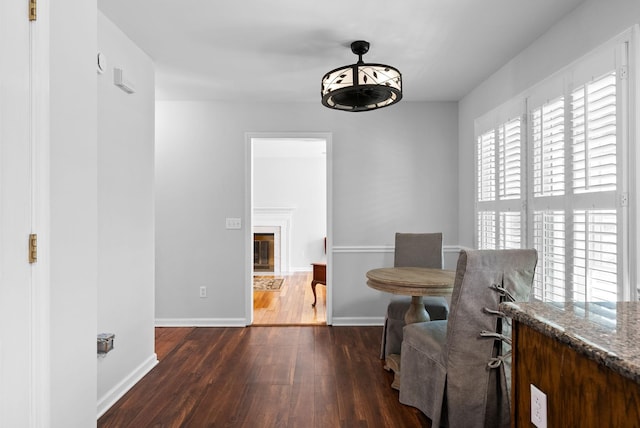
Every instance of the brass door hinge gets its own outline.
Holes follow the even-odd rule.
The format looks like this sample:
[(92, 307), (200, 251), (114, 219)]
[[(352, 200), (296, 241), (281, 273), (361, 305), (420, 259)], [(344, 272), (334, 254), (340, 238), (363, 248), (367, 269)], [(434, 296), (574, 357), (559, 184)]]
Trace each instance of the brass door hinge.
[(36, 21), (37, 17), (37, 0), (29, 0), (29, 21)]
[(33, 263), (37, 262), (37, 234), (30, 234), (29, 237), (29, 263)]

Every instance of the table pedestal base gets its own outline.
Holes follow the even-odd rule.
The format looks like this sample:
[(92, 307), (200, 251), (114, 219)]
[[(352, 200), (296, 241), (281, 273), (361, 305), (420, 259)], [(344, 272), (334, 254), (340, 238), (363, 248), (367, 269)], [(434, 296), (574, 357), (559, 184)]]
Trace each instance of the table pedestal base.
[(430, 321), (430, 317), (426, 310), (424, 306), (423, 296), (411, 296), (411, 303), (404, 317), (405, 323), (408, 324)]

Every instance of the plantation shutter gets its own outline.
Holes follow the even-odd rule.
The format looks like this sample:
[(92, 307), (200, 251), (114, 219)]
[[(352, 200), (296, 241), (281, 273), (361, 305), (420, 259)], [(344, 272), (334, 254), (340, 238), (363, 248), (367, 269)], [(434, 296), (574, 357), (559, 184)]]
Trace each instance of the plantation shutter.
[(495, 201), (496, 197), (495, 187), (496, 185), (496, 163), (495, 154), (496, 150), (495, 143), (495, 131), (492, 130), (482, 135), (478, 138), (478, 185), (477, 187), (478, 191), (477, 200), (482, 202), (491, 201)]
[(575, 210), (574, 215), (574, 233), (573, 282), (574, 301), (617, 301), (617, 216), (615, 210)]
[(520, 115), (504, 121), (484, 132), (477, 137), (477, 186), (476, 237), (478, 249), (491, 249), (520, 248), (524, 240), (523, 225), (524, 216), (522, 211), (523, 203), (522, 179), (523, 175), (523, 151), (522, 146), (523, 124)]
[(579, 86), (572, 90), (530, 110), (533, 151), (531, 167), (533, 171), (533, 244), (540, 254), (534, 282), (533, 297), (546, 301), (615, 301), (618, 297), (619, 278), (618, 213), (616, 193), (619, 174), (617, 124), (617, 98), (616, 71), (612, 70)]
[(480, 211), (478, 214), (477, 224), (478, 236), (478, 248), (485, 249), (497, 249), (496, 240), (497, 224), (496, 213), (492, 211)]
[(500, 226), (499, 237), (499, 243), (498, 247), (502, 249), (517, 249), (522, 248), (522, 217), (521, 212), (501, 212), (499, 222)]
[(520, 117), (509, 121), (503, 124), (498, 127), (499, 175), (499, 195), (501, 200), (516, 199), (520, 199), (521, 195), (521, 178), (522, 170), (521, 166), (522, 158), (521, 147), (522, 143), (521, 136), (521, 122)]
[[(533, 152), (531, 168), (533, 172), (533, 195), (534, 201), (539, 198), (546, 198), (547, 210), (533, 210), (533, 244), (538, 252), (538, 262), (534, 279), (533, 293), (535, 298), (542, 300), (561, 301), (565, 299), (566, 255), (566, 232), (565, 215), (562, 209), (562, 198), (565, 194), (565, 101), (562, 95), (532, 110), (530, 115)], [(555, 206), (555, 210), (548, 207)]]
[(538, 261), (534, 277), (533, 294), (536, 299), (547, 301), (565, 301), (566, 253), (566, 227), (564, 211), (534, 211), (533, 216), (533, 245), (538, 252)]
[(610, 72), (604, 76), (572, 92), (572, 122), (573, 154), (572, 158), (573, 168), (573, 193), (601, 192), (616, 190), (617, 167), (616, 132), (616, 77), (615, 72)]
[(565, 171), (564, 112), (564, 97), (560, 97), (533, 110), (531, 117), (532, 123), (533, 151), (534, 191), (535, 197), (564, 195), (565, 185)]

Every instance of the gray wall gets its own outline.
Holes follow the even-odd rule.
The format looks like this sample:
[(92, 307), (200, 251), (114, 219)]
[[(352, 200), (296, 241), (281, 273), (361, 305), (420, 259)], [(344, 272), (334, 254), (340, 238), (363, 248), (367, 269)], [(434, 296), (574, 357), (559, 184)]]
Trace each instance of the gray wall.
[[(392, 256), (385, 247), (393, 244), (395, 232), (443, 231), (445, 244), (457, 243), (457, 111), (457, 103), (401, 103), (396, 106), (363, 114), (352, 114), (328, 110), (319, 103), (291, 105), (281, 104), (228, 104), (212, 102), (167, 102), (156, 104), (156, 317), (161, 324), (241, 325), (247, 321), (246, 302), (249, 298), (245, 274), (246, 241), (244, 231), (225, 229), (225, 217), (245, 217), (246, 162), (245, 133), (290, 133), (329, 132), (332, 136), (332, 173), (334, 258), (332, 267), (334, 315), (335, 323), (380, 323), (389, 296), (366, 287), (365, 272), (369, 266), (391, 265)], [(197, 289), (208, 286), (209, 298), (199, 299)]]
[[(154, 350), (154, 191), (154, 69), (151, 59), (136, 46), (107, 18), (98, 12), (98, 49), (107, 58), (107, 69), (98, 78), (98, 283), (97, 331), (116, 334), (114, 350), (102, 357), (98, 357), (98, 415), (104, 411), (144, 374), (154, 366), (157, 360)], [(116, 66), (124, 70), (126, 78), (135, 84), (136, 93), (129, 95), (113, 84), (113, 70)]]

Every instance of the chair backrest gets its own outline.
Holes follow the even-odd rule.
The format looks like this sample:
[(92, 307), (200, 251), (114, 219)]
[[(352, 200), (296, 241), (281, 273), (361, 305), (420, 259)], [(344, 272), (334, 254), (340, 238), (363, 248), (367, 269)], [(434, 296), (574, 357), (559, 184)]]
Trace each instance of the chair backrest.
[(442, 233), (396, 233), (395, 238), (394, 267), (416, 267), (437, 268), (442, 269), (443, 264), (442, 241)]
[(447, 386), (448, 414), (450, 426), (468, 426), (465, 421), (474, 420), (484, 423), (477, 426), (508, 427), (510, 419), (509, 383), (505, 372), (510, 370), (510, 330), (504, 328), (507, 324), (499, 310), (499, 304), (503, 301), (529, 301), (537, 258), (537, 251), (532, 249), (513, 250), (462, 250), (459, 257), (450, 308), (445, 349), (445, 359), (447, 366)]

